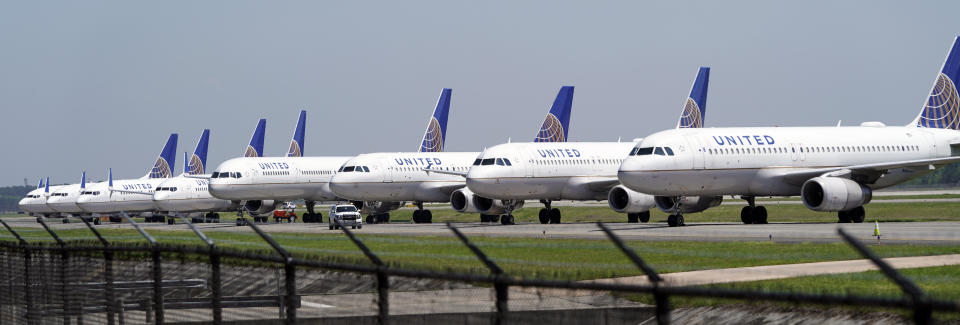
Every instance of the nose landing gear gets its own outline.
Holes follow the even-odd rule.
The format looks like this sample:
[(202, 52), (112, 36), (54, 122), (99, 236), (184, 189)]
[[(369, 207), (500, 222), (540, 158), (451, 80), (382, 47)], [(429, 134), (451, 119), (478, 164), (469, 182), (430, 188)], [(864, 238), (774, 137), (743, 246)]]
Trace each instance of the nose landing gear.
[(672, 210), (676, 212), (676, 214), (672, 214), (668, 216), (667, 222), (669, 227), (685, 226), (685, 222), (681, 210), (681, 197), (674, 197), (673, 202), (674, 202)]

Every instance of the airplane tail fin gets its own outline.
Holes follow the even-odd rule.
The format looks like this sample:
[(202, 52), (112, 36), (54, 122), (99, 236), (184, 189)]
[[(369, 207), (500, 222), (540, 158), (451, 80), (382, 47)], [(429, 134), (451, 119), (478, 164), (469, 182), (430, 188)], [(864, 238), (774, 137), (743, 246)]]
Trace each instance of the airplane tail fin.
[(956, 83), (960, 78), (960, 35), (955, 40), (933, 85), (930, 94), (917, 118), (910, 124), (920, 127), (960, 130), (960, 99)]
[(445, 140), (445, 134), (449, 111), (452, 92), (452, 89), (444, 88), (439, 97), (435, 109), (426, 129), (419, 151), (420, 152), (443, 152)]
[(178, 138), (178, 134), (174, 133), (169, 136), (169, 137), (154, 165), (148, 175), (148, 178), (167, 178), (171, 177), (175, 164), (177, 142)]
[(86, 174), (84, 170), (82, 173), (80, 185), (81, 190), (87, 188), (85, 187), (86, 181)]
[(287, 157), (302, 157), (303, 153), (305, 136), (306, 110), (301, 110), (296, 127), (287, 155)]
[(244, 153), (244, 157), (263, 157), (263, 150), (265, 134), (265, 127), (266, 119), (260, 119), (254, 132), (250, 142)]
[(113, 181), (112, 172), (112, 168), (108, 168), (108, 188), (112, 189), (113, 187)]
[(42, 178), (40, 178), (37, 188), (37, 189), (44, 188), (44, 179)]
[(204, 174), (206, 165), (210, 130), (208, 129), (204, 129), (193, 154), (188, 161), (185, 161), (185, 168), (184, 173), (192, 175), (197, 175)]
[(44, 191), (45, 193), (49, 193), (50, 191), (50, 182), (49, 177), (46, 177), (46, 184), (44, 186), (45, 190)]
[(569, 121), (574, 91), (574, 86), (562, 86), (550, 110), (546, 116), (537, 135), (533, 142), (566, 142), (569, 129)]
[(704, 124), (710, 71), (710, 67), (700, 67), (697, 76), (693, 85), (689, 96), (685, 103), (684, 107), (676, 128), (702, 128)]

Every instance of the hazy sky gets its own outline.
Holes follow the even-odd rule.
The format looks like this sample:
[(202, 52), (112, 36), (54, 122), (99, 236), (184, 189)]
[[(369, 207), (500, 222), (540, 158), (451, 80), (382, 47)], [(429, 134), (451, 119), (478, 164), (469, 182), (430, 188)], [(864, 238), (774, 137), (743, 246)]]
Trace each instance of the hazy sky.
[(267, 118), (266, 155), (284, 155), (300, 108), (308, 109), (305, 155), (349, 155), (380, 151), (416, 151), (441, 87), (454, 88), (446, 142), (447, 151), (477, 151), (500, 142), (532, 140), (560, 85), (576, 85), (569, 140), (606, 141), (636, 138), (674, 126), (699, 65), (712, 66), (706, 126), (822, 125), (851, 124), (873, 120), (902, 126), (918, 114), (952, 41), (960, 32), (960, 2), (826, 1), (687, 2), (515, 1), (445, 1), (429, 2), (311, 1), (307, 2), (177, 1), (4, 1), (0, 5), (0, 129), (5, 155), (0, 183), (12, 185), (50, 175), (54, 183), (77, 182), (83, 169), (96, 179), (104, 179), (109, 166), (119, 178), (145, 175), (171, 131), (181, 134), (177, 170), (182, 170), (182, 151), (192, 151), (203, 127), (212, 129), (208, 169), (242, 153), (258, 118)]

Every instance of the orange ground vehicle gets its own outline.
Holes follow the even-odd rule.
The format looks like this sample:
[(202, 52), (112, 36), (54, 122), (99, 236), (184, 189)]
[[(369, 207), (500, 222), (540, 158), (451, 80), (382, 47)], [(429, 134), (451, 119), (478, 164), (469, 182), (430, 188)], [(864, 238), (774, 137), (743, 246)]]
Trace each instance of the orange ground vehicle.
[(279, 223), (283, 220), (285, 220), (289, 223), (296, 222), (297, 216), (293, 209), (288, 210), (278, 209), (274, 211), (274, 218), (275, 222)]

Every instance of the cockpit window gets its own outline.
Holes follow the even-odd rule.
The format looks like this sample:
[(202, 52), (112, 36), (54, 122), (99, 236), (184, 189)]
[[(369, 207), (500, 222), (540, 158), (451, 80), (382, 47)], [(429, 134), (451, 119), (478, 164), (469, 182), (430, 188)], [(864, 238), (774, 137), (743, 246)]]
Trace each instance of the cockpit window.
[(218, 178), (220, 173), (215, 171), (215, 172), (212, 173), (211, 178)]
[(495, 159), (493, 158), (482, 159), (481, 165), (485, 165), (484, 166), (488, 165), (492, 165), (495, 163)]
[(474, 161), (473, 166), (477, 166), (481, 165), (481, 163), (482, 159), (478, 158)]
[(496, 158), (496, 165), (503, 166), (505, 165), (503, 159), (501, 158)]
[(506, 166), (512, 166), (511, 162), (507, 158), (503, 158), (503, 160)]
[(654, 154), (657, 155), (665, 155), (664, 151), (662, 147), (656, 147), (654, 150)]
[(673, 152), (672, 148), (668, 147), (664, 147), (664, 149), (669, 156), (674, 156), (674, 152)]
[(636, 150), (632, 155), (642, 156), (643, 155), (651, 155), (653, 152), (654, 148), (652, 147), (639, 147), (641, 148), (636, 148)]
[(369, 166), (362, 166), (364, 172), (370, 172), (369, 168), (367, 167)]
[(355, 168), (355, 166), (347, 166), (342, 169), (342, 172), (353, 172)]

